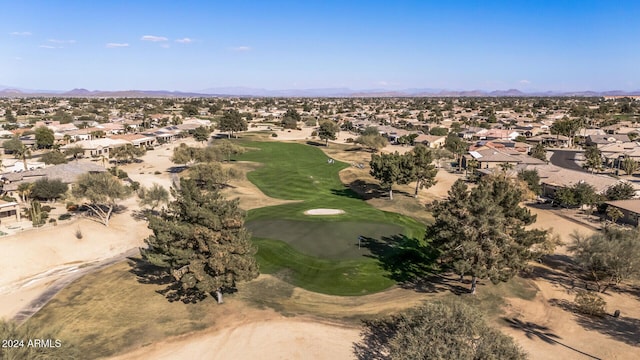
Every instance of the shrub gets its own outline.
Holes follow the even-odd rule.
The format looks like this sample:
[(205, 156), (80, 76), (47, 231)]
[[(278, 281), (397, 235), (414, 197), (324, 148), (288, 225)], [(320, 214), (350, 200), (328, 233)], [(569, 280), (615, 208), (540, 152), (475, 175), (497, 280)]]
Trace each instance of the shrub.
[(67, 202), (66, 206), (66, 210), (70, 212), (77, 211), (78, 209), (78, 205), (72, 202)]
[(272, 132), (271, 137), (275, 137), (274, 138), (279, 136), (275, 133), (273, 133)]
[(311, 136), (316, 137), (314, 136), (318, 136), (318, 132), (314, 130), (313, 132), (312, 130)]
[(6, 195), (2, 195), (4, 196), (0, 197), (1, 200), (9, 202), (17, 202), (17, 199), (13, 197)]
[(46, 206), (42, 206), (42, 211), (47, 212), (51, 212), (51, 210), (56, 209), (48, 205), (44, 205)]
[(587, 291), (581, 290), (577, 294), (574, 301), (577, 311), (584, 314), (592, 316), (602, 316), (606, 313), (605, 309), (606, 301), (594, 292)]
[(346, 143), (353, 143), (354, 141), (354, 139), (352, 138), (347, 138), (346, 141)]
[(72, 214), (68, 213), (63, 213), (65, 214), (61, 214), (58, 219), (59, 220), (61, 221), (70, 219), (72, 216)]
[(49, 218), (49, 223), (53, 224), (53, 226), (57, 226), (57, 223), (56, 219), (52, 218), (50, 220)]
[(131, 188), (134, 192), (139, 190), (140, 188), (140, 183), (136, 181), (132, 181), (130, 185)]
[(159, 171), (157, 170), (153, 173), (156, 175), (160, 175), (163, 174)]
[(82, 231), (78, 228), (79, 229), (76, 229), (75, 233), (75, 237), (78, 239), (82, 239), (83, 237)]

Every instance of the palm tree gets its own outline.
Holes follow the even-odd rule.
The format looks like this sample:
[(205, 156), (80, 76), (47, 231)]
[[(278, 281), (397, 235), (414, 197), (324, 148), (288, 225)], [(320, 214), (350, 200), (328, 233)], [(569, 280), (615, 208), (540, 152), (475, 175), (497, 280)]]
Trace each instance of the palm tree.
[(34, 184), (32, 183), (22, 183), (18, 186), (17, 190), (20, 195), (22, 200), (24, 203), (28, 203), (28, 200), (32, 190)]

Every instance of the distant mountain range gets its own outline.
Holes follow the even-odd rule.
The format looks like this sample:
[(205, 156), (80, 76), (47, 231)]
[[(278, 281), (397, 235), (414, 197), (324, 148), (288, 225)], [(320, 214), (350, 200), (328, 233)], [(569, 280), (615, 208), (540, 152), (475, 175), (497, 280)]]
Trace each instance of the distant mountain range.
[(544, 92), (525, 92), (515, 89), (489, 91), (483, 90), (454, 90), (423, 88), (417, 88), (398, 90), (372, 89), (364, 90), (354, 90), (347, 88), (291, 89), (279, 90), (273, 90), (257, 88), (239, 87), (220, 87), (204, 89), (200, 91), (190, 92), (155, 90), (99, 91), (101, 90), (74, 89), (69, 91), (47, 90), (34, 90), (0, 85), (0, 97), (31, 97), (35, 96), (46, 97), (191, 97), (324, 97), (525, 97), (529, 96), (536, 97), (549, 97), (554, 96), (577, 97), (622, 96), (640, 96), (640, 90), (634, 91), (587, 91), (565, 92), (548, 91)]

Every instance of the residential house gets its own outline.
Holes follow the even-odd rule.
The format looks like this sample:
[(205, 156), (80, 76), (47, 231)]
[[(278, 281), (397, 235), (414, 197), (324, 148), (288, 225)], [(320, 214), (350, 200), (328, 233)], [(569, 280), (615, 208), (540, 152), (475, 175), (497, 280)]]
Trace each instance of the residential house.
[(445, 144), (447, 136), (441, 136), (431, 135), (419, 134), (414, 141), (415, 145), (416, 144), (420, 143), (425, 145), (430, 148), (441, 148), (445, 146)]
[(130, 142), (125, 140), (120, 139), (102, 138), (97, 139), (79, 141), (72, 144), (68, 144), (61, 147), (61, 151), (74, 147), (80, 147), (84, 149), (84, 156), (99, 157), (97, 156), (103, 155), (108, 156), (111, 149), (129, 144), (131, 144)]
[(46, 166), (44, 162), (33, 161), (27, 158), (27, 168), (25, 170), (24, 161), (20, 159), (2, 159), (1, 168), (2, 166), (2, 172), (21, 172), (27, 170), (33, 170), (43, 168)]
[(627, 200), (608, 201), (604, 203), (610, 206), (616, 208), (624, 215), (619, 221), (623, 223), (629, 224), (635, 226), (639, 226), (640, 220), (640, 199), (631, 199)]
[(2, 191), (10, 196), (14, 196), (21, 183), (32, 183), (42, 178), (53, 179), (58, 179), (63, 182), (68, 184), (72, 184), (76, 182), (79, 176), (89, 173), (103, 172), (107, 170), (103, 167), (94, 163), (84, 161), (74, 162), (56, 165), (39, 169), (15, 173), (5, 173), (0, 176), (4, 183)]
[(20, 209), (18, 203), (14, 202), (8, 202), (0, 199), (0, 222), (6, 223), (7, 222), (20, 221), (21, 219)]
[(156, 137), (152, 136), (140, 134), (121, 134), (119, 135), (113, 135), (108, 138), (115, 139), (124, 140), (130, 142), (133, 146), (138, 147), (148, 147), (156, 145)]
[(623, 143), (630, 142), (628, 135), (618, 134), (613, 134), (611, 135), (593, 135), (587, 136), (586, 140), (586, 144), (592, 146), (600, 147), (604, 145), (615, 143)]

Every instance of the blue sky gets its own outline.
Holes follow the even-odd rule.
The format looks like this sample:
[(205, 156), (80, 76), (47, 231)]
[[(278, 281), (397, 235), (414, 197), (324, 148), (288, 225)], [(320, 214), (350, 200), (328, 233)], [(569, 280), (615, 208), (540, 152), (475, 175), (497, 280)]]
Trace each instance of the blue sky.
[(213, 87), (237, 86), (276, 89), (348, 87), (354, 89), (394, 89), (417, 88), (476, 89), (567, 90), (640, 90), (640, 1), (540, 0), (532, 1), (401, 1), (301, 1), (151, 1), (5, 0), (0, 3), (0, 84), (33, 89), (61, 89), (81, 88), (108, 90), (138, 89), (195, 91)]

